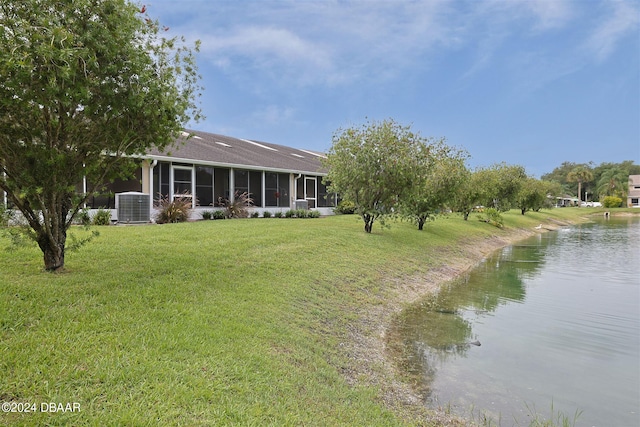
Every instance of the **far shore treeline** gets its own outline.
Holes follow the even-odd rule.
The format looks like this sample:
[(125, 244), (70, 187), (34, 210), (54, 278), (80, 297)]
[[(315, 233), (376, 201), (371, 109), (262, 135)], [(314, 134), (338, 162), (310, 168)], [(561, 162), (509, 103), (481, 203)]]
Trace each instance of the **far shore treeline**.
[(502, 163), (471, 169), (465, 164), (468, 156), (465, 150), (449, 146), (444, 138), (423, 137), (409, 127), (388, 119), (380, 122), (374, 121), (368, 122), (359, 127), (340, 129), (333, 135), (333, 143), (324, 162), (329, 172), (326, 180), (331, 191), (340, 195), (344, 202), (363, 218), (365, 231), (370, 233), (376, 220), (396, 216), (412, 220), (422, 230), (425, 222), (436, 218), (439, 213), (460, 212), (466, 221), (473, 209), (482, 209), (488, 222), (498, 226), (502, 225), (501, 213), (516, 208), (524, 215), (528, 211), (536, 211), (559, 204), (580, 206), (581, 202), (598, 201), (608, 208), (626, 206), (629, 175), (640, 174), (640, 166), (630, 161), (619, 163), (603, 163), (597, 167), (587, 164), (565, 163), (539, 179), (527, 174), (524, 166)]

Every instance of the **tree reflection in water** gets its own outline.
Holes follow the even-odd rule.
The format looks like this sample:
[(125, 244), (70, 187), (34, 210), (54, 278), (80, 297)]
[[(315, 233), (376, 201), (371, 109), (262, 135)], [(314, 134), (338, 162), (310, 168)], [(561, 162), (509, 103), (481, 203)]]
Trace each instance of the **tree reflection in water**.
[[(536, 244), (510, 246), (488, 258), (477, 267), (459, 279), (442, 287), (437, 295), (428, 297), (403, 311), (391, 325), (388, 335), (388, 348), (402, 371), (406, 373), (409, 380), (426, 401), (432, 401), (435, 397), (431, 395), (431, 386), (439, 367), (453, 358), (466, 357), (468, 351), (482, 351), (481, 343), (482, 338), (475, 335), (472, 329), (473, 322), (484, 316), (490, 316), (499, 306), (510, 303), (523, 301), (526, 296), (526, 288), (522, 280), (535, 276), (544, 263), (546, 248), (553, 243), (554, 237), (541, 237)], [(481, 279), (492, 275), (493, 280), (489, 281)]]

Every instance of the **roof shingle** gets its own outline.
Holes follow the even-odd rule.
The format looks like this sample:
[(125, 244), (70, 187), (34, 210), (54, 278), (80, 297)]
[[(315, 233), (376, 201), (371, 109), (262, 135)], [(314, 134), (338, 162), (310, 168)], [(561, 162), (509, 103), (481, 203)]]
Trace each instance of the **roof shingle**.
[[(326, 169), (322, 165), (320, 159), (326, 155), (310, 150), (302, 150), (280, 145), (191, 130), (186, 130), (173, 146), (162, 152), (154, 149), (149, 152), (149, 157), (160, 160), (189, 161), (196, 163), (255, 169), (285, 171), (314, 174), (326, 174)], [(187, 138), (187, 133), (192, 136)]]

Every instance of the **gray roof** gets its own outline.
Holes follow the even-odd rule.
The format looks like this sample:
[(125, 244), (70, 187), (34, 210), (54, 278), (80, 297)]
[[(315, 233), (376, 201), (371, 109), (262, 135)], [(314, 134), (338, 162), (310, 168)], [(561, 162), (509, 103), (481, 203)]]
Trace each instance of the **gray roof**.
[(294, 148), (265, 142), (237, 138), (192, 130), (186, 130), (174, 145), (161, 152), (155, 149), (151, 150), (146, 157), (159, 160), (169, 160), (175, 162), (185, 162), (218, 166), (239, 167), (250, 169), (281, 171), (314, 174), (326, 174), (326, 169), (322, 167), (321, 160), (325, 155), (319, 152)]

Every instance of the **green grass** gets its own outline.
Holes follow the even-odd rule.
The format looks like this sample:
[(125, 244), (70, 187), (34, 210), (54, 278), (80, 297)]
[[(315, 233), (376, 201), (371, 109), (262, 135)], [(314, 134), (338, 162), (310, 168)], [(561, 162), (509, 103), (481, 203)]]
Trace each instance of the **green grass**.
[(317, 219), (246, 219), (146, 226), (98, 227), (101, 235), (79, 251), (67, 254), (65, 271), (58, 274), (43, 273), (41, 254), (35, 247), (6, 251), (9, 241), (0, 237), (0, 359), (0, 402), (27, 403), (81, 403), (80, 413), (0, 413), (0, 425), (150, 426), (269, 425), (404, 425), (413, 423), (406, 414), (391, 411), (382, 402), (380, 390), (364, 381), (350, 386), (341, 372), (352, 364), (342, 345), (351, 326), (366, 308), (383, 304), (394, 295), (387, 279), (415, 274), (446, 263), (447, 253), (454, 253), (458, 246), (494, 236), (507, 236), (518, 228), (531, 229), (551, 216), (562, 221), (584, 215), (587, 209), (557, 209), (522, 216), (515, 212), (505, 214), (505, 229), (498, 229), (472, 218), (467, 222), (455, 216), (433, 222), (421, 232), (408, 223), (392, 223), (390, 230), (374, 225), (374, 233), (366, 234), (356, 216), (340, 216)]

